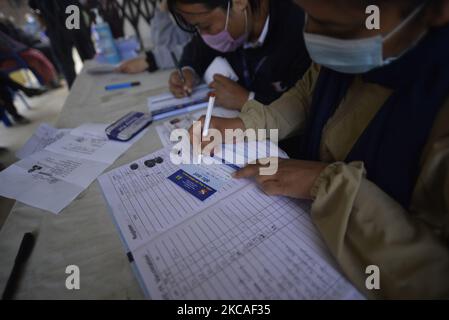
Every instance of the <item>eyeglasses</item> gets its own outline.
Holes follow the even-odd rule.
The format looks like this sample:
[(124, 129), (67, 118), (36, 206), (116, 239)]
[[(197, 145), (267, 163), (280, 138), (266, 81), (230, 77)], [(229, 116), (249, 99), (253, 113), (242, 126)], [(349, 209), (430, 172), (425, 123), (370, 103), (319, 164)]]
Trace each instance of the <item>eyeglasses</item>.
[(187, 22), (179, 13), (173, 12), (172, 13), (173, 18), (174, 16), (175, 21), (180, 28), (184, 31), (188, 33), (194, 34), (198, 33), (198, 31), (197, 27)]
[[(185, 20), (183, 16), (179, 13), (178, 13), (174, 7), (170, 6), (169, 9), (175, 21), (180, 28), (184, 31), (193, 34), (200, 34), (200, 33), (197, 27), (191, 24)], [(232, 6), (231, 1), (228, 1), (227, 8), (227, 22), (229, 18), (229, 14), (231, 6)], [(203, 12), (206, 13), (208, 12)]]

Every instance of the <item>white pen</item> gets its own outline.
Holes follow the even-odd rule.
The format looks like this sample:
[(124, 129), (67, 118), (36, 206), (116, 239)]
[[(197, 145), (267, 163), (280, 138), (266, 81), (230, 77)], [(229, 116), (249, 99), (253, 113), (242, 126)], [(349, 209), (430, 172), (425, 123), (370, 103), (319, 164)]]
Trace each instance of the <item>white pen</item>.
[(213, 110), (216, 98), (215, 93), (211, 93), (209, 99), (208, 108), (207, 106), (207, 111), (204, 124), (202, 136), (205, 137), (208, 135), (209, 128)]

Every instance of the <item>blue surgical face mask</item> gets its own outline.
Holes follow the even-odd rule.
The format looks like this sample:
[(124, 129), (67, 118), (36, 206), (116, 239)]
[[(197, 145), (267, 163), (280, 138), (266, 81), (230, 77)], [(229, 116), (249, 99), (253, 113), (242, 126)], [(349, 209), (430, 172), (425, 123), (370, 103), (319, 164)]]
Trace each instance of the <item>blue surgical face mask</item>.
[[(414, 18), (420, 13), (424, 6), (423, 4), (415, 10), (399, 25), (395, 29), (385, 36), (379, 35), (367, 38), (346, 40), (315, 34), (307, 33), (304, 29), (304, 37), (305, 43), (311, 58), (316, 63), (338, 72), (349, 74), (360, 74), (386, 65), (397, 59), (398, 57), (383, 59), (383, 43), (389, 39), (402, 29)], [(307, 26), (307, 15), (305, 24)]]

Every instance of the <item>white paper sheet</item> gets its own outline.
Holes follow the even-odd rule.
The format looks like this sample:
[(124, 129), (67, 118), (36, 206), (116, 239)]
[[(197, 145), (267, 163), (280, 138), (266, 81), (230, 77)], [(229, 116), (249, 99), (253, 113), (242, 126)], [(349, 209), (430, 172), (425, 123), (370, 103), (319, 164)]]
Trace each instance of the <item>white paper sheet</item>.
[(152, 299), (238, 299), (263, 300), (278, 299), (363, 299), (359, 292), (341, 275), (309, 218), (307, 205), (281, 197), (268, 197), (253, 185), (249, 185), (233, 195), (217, 204), (202, 211), (156, 238), (148, 242), (132, 252), (140, 276)]
[[(176, 129), (184, 129), (188, 130), (192, 126), (193, 122), (198, 120), (202, 116), (206, 114), (206, 110), (202, 110), (193, 114), (183, 115), (167, 121), (160, 125), (156, 126), (156, 130), (163, 145), (164, 146), (168, 146), (177, 143), (170, 141), (170, 136), (172, 131)], [(212, 114), (213, 116), (225, 118), (233, 118), (238, 116), (239, 112), (234, 110), (231, 110), (220, 107), (215, 107)]]
[(214, 158), (221, 159), (222, 162), (235, 164), (240, 167), (245, 164), (251, 163), (255, 163), (256, 160), (268, 158), (280, 158), (287, 159), (289, 158), (286, 152), (279, 148), (276, 144), (269, 140), (264, 140), (260, 141), (251, 141), (243, 143), (242, 142), (234, 144), (224, 144), (215, 150)]
[[(135, 248), (144, 243), (156, 235), (193, 214), (199, 208), (203, 208), (234, 192), (237, 188), (248, 183), (247, 181), (225, 181), (219, 193), (202, 202), (182, 189), (167, 178), (180, 169), (170, 161), (171, 148), (166, 148), (138, 160), (130, 164), (111, 171), (99, 177), (99, 181), (102, 187), (105, 196), (116, 217), (117, 222), (130, 248)], [(151, 168), (145, 167), (145, 160), (163, 157), (164, 163)], [(133, 164), (138, 166), (137, 170), (130, 169)]]
[(103, 170), (107, 168), (108, 164), (76, 158), (47, 151), (48, 150), (43, 150), (15, 164), (26, 170), (33, 170), (33, 166), (38, 166), (42, 169), (37, 169), (32, 173), (33, 175), (37, 174), (51, 178), (59, 179), (86, 189)]
[[(165, 108), (183, 105), (190, 104), (196, 102), (200, 100), (207, 100), (208, 94), (210, 90), (206, 84), (202, 84), (194, 88), (194, 89), (190, 97), (181, 98), (179, 99), (174, 97), (174, 95), (170, 93), (166, 93), (159, 95), (150, 97), (148, 100), (148, 105), (150, 112), (158, 111)], [(206, 104), (207, 107), (207, 101)]]
[(50, 144), (58, 140), (68, 133), (70, 133), (71, 129), (57, 129), (48, 124), (44, 123), (37, 128), (35, 132), (32, 136), (16, 153), (16, 158), (23, 159), (32, 154), (43, 149)]
[(204, 80), (209, 86), (214, 80), (214, 76), (217, 74), (221, 75), (233, 81), (238, 82), (239, 78), (235, 72), (232, 67), (226, 59), (222, 57), (216, 57), (207, 69), (204, 74)]
[(55, 139), (61, 132), (48, 126), (42, 127), (24, 148), (22, 154), (30, 154), (0, 173), (0, 195), (17, 200), (32, 206), (55, 213), (59, 213), (85, 189), (112, 163), (135, 142), (143, 136), (146, 131), (141, 133), (129, 142), (124, 143), (108, 140), (104, 131), (108, 124), (86, 124), (73, 130), (68, 135), (65, 131), (61, 138), (43, 148), (48, 142)]
[(167, 161), (152, 168), (145, 167), (145, 161), (150, 158), (161, 157), (168, 160), (170, 148), (165, 148), (144, 158), (100, 176), (99, 181), (112, 215), (128, 251), (133, 257), (138, 278), (145, 292), (153, 299), (356, 299), (363, 298), (340, 273), (308, 215), (309, 204), (282, 197), (269, 197), (250, 181), (229, 179), (227, 165), (201, 166), (202, 171), (223, 182), (218, 193), (203, 202), (186, 192), (167, 178), (180, 168)]
[(105, 163), (91, 161), (62, 155), (44, 150), (42, 150), (12, 165), (0, 173), (0, 194), (5, 197), (12, 198), (34, 207), (49, 211), (53, 213), (58, 213), (72, 201), (100, 175), (109, 165)]
[(109, 140), (105, 133), (108, 124), (92, 124), (85, 124), (71, 131), (70, 135), (66, 135), (62, 138), (49, 146), (46, 149), (53, 152), (92, 161), (97, 161), (111, 164), (122, 154), (146, 133), (147, 129), (146, 129), (135, 138), (128, 142), (121, 142)]
[(163, 146), (167, 146), (175, 144), (176, 142), (170, 141), (170, 136), (172, 131), (176, 129), (183, 129), (188, 130), (193, 123), (197, 118), (191, 115), (183, 115), (185, 116), (178, 117), (165, 122), (162, 124), (156, 126), (156, 130)]

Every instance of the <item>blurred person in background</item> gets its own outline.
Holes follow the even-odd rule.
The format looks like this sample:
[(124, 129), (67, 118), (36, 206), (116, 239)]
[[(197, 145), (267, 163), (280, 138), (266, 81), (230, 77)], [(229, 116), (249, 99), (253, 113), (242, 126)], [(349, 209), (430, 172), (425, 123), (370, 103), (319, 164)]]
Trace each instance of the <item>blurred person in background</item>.
[(92, 59), (95, 55), (95, 49), (91, 37), (89, 26), (85, 19), (83, 14), (81, 14), (80, 25), (80, 30), (75, 29), (71, 30), (66, 28), (66, 16), (65, 9), (71, 5), (75, 5), (82, 9), (82, 4), (76, 0), (49, 0), (45, 1), (29, 0), (29, 5), (45, 24), (46, 33), (49, 39), (56, 58), (59, 62), (61, 69), (70, 89), (76, 77), (75, 64), (73, 57), (73, 48), (76, 48), (82, 60)]
[(21, 125), (30, 123), (30, 120), (19, 114), (15, 105), (13, 97), (14, 92), (19, 90), (25, 93), (29, 97), (37, 96), (45, 92), (45, 91), (41, 89), (29, 88), (25, 87), (9, 78), (8, 75), (0, 71), (0, 109), (7, 112), (13, 119), (16, 124), (21, 124)]
[(171, 92), (177, 97), (183, 97), (190, 94), (203, 77), (204, 73), (217, 56), (227, 60), (239, 79), (234, 81), (219, 74), (214, 75), (214, 81), (209, 85), (216, 95), (217, 104), (226, 108), (240, 110), (246, 102), (253, 100), (268, 104), (277, 99), (300, 79), (311, 63), (305, 46), (302, 33), (298, 32), (304, 26), (304, 12), (289, 0), (168, 0), (168, 6), (179, 26), (194, 36), (186, 46), (180, 62), (184, 75), (184, 81), (178, 72), (173, 72), (170, 77), (169, 84)]
[(125, 62), (119, 66), (118, 71), (132, 74), (146, 71), (153, 72), (159, 69), (168, 69), (176, 67), (171, 56), (172, 51), (177, 57), (180, 57), (186, 44), (190, 41), (192, 36), (178, 27), (176, 23), (168, 11), (167, 0), (162, 0), (155, 8), (154, 16), (151, 22), (150, 30), (153, 49), (149, 51), (147, 51), (145, 56), (136, 58)]
[(7, 70), (22, 66), (23, 60), (26, 64), (26, 67), (33, 71), (33, 72), (39, 76), (42, 86), (51, 87), (58, 87), (58, 76), (55, 68), (51, 62), (46, 57), (43, 53), (38, 50), (31, 48), (24, 44), (13, 39), (2, 31), (0, 29), (0, 70)]
[[(55, 68), (59, 68), (57, 62), (55, 59), (48, 39), (43, 39), (42, 35), (39, 31), (38, 26), (34, 26), (33, 29), (27, 25), (22, 28), (24, 29), (16, 27), (14, 23), (9, 19), (5, 17), (1, 12), (0, 15), (0, 31), (7, 35), (14, 40), (23, 44), (30, 48), (36, 49), (43, 53), (48, 60), (52, 63)], [(27, 21), (33, 19), (32, 14), (25, 14)], [(39, 23), (34, 20), (37, 25)]]

